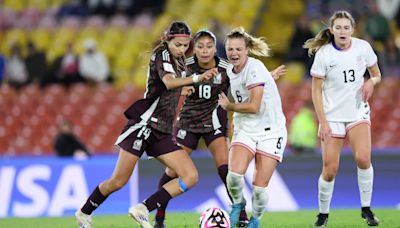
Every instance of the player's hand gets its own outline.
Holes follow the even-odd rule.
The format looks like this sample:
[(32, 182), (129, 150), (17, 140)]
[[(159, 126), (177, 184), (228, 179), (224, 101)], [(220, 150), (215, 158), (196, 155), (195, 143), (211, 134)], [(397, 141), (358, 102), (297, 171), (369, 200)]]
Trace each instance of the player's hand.
[(181, 92), (181, 96), (185, 96), (188, 97), (192, 95), (195, 91), (195, 88), (192, 86), (183, 86)]
[(328, 123), (329, 122), (322, 122), (324, 123), (320, 123), (320, 127), (318, 133), (319, 138), (326, 144), (328, 143), (330, 138), (331, 138), (331, 129)]
[(362, 89), (362, 98), (364, 102), (367, 102), (372, 95), (374, 90), (374, 85), (372, 81), (371, 80), (367, 80), (363, 85), (361, 89)]
[(287, 70), (285, 65), (281, 65), (275, 69), (272, 72), (271, 70), (271, 74), (274, 79), (274, 80), (278, 80), (279, 78), (287, 73)]
[(219, 99), (218, 98), (218, 103), (224, 110), (229, 111), (230, 102), (227, 96), (222, 92), (223, 93), (221, 93), (218, 95)]
[(199, 80), (200, 82), (209, 80), (216, 76), (217, 74), (218, 76), (218, 70), (217, 68), (213, 68), (211, 69), (210, 69), (204, 72), (203, 74), (199, 75)]

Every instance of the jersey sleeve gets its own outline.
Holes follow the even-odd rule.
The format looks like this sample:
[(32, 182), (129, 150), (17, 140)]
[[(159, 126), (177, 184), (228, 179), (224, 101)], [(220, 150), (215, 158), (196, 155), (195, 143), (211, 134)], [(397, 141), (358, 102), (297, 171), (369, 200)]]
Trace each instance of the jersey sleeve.
[(323, 53), (320, 49), (315, 55), (314, 61), (310, 70), (310, 75), (314, 77), (323, 78), (325, 78), (326, 74), (326, 67), (324, 62)]
[(271, 76), (267, 69), (265, 67), (261, 62), (258, 62), (252, 66), (249, 70), (246, 76), (246, 82), (245, 86), (248, 90), (257, 86), (264, 85), (266, 84), (267, 78)]
[(161, 79), (167, 74), (172, 74), (176, 77), (176, 73), (173, 66), (169, 52), (167, 50), (163, 50), (162, 52), (157, 54), (155, 57), (155, 64), (156, 70), (158, 74)]
[(367, 67), (371, 67), (373, 65), (378, 62), (377, 56), (373, 50), (371, 46), (368, 42), (365, 42), (365, 55)]

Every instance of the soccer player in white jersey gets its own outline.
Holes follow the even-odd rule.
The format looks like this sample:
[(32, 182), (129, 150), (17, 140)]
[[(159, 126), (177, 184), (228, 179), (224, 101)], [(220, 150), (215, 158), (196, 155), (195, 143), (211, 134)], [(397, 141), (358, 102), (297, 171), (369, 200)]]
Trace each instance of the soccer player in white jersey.
[(235, 102), (231, 103), (224, 93), (220, 93), (219, 104), (223, 109), (234, 112), (233, 116), (234, 130), (229, 156), (227, 182), (228, 189), (233, 200), (232, 209), (230, 215), (231, 227), (235, 227), (238, 220), (240, 211), (245, 207), (246, 202), (243, 197), (244, 177), (250, 162), (255, 158), (255, 167), (253, 180), (252, 213), (248, 226), (249, 228), (260, 227), (260, 221), (268, 201), (267, 189), (268, 183), (279, 161), (281, 162), (287, 139), (287, 133), (285, 125), (286, 120), (282, 110), (281, 99), (276, 85), (273, 78), (263, 63), (259, 60), (248, 56), (249, 53), (259, 56), (269, 56), (269, 47), (262, 38), (256, 38), (245, 32), (243, 28), (239, 27), (232, 30), (226, 37), (225, 46), (228, 59), (232, 66), (226, 70), (231, 82), (230, 90)]
[[(362, 211), (361, 215), (366, 221), (369, 226), (379, 226), (379, 221), (374, 215), (370, 208), (373, 185), (373, 167), (371, 163), (370, 109), (367, 101), (372, 95), (375, 85), (379, 83), (381, 79), (380, 70), (377, 63), (377, 58), (369, 43), (363, 40), (353, 37), (355, 22), (351, 14), (345, 11), (337, 11), (330, 17), (329, 28), (321, 31), (316, 37), (305, 42), (304, 47), (308, 49), (310, 55), (315, 54), (314, 62), (311, 69), (312, 81), (312, 98), (319, 123), (319, 130), (318, 134), (321, 139), (323, 167), (318, 183), (319, 213), (314, 225), (318, 227), (327, 226), (330, 204), (334, 186), (334, 182), (338, 169), (341, 150), (346, 136), (349, 140), (357, 166), (357, 172)], [(364, 80), (364, 74), (367, 68), (371, 79)]]

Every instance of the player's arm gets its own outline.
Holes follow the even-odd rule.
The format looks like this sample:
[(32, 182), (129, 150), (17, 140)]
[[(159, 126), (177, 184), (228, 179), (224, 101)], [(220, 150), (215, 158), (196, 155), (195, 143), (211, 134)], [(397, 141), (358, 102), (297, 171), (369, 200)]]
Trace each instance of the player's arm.
[(317, 117), (320, 125), (319, 137), (323, 140), (321, 141), (327, 142), (329, 139), (331, 135), (331, 130), (330, 128), (323, 109), (322, 89), (324, 80), (322, 78), (313, 76), (312, 81), (312, 99)]
[(250, 94), (249, 98), (247, 102), (239, 103), (230, 103), (228, 99), (224, 93), (221, 93), (219, 99), (219, 103), (223, 109), (227, 111), (231, 111), (243, 113), (250, 113), (255, 114), (259, 112), (261, 106), (262, 96), (263, 98), (264, 87), (263, 85), (259, 85), (250, 89)]
[(380, 82), (381, 80), (381, 73), (377, 63), (376, 63), (370, 67), (368, 67), (369, 75), (370, 75), (370, 79), (366, 81), (363, 85), (362, 89), (362, 93), (363, 101), (367, 102), (372, 95), (374, 90), (374, 86)]
[(321, 123), (327, 122), (323, 108), (322, 90), (322, 86), (324, 81), (322, 78), (316, 77), (312, 77), (312, 99), (316, 114), (317, 114), (318, 121)]
[(370, 79), (369, 79), (373, 84), (374, 86), (379, 83), (380, 83), (381, 79), (381, 72), (379, 68), (378, 63), (376, 63), (370, 67), (368, 67), (368, 71), (370, 76)]
[(195, 83), (202, 82), (208, 80), (212, 78), (218, 74), (218, 72), (217, 68), (213, 68), (208, 70), (202, 74), (198, 75), (194, 75), (190, 77), (178, 78), (176, 78), (174, 74), (170, 73), (168, 73), (162, 77), (162, 80), (168, 90), (178, 88), (183, 86), (190, 85)]

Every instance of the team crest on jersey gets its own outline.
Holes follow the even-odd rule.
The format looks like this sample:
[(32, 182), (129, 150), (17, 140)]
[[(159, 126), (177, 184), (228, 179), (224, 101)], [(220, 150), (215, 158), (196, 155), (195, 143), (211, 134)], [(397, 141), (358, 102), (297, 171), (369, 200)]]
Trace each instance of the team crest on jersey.
[(184, 139), (186, 137), (187, 133), (187, 131), (182, 129), (180, 129), (177, 134), (177, 137), (181, 139)]
[(356, 63), (357, 61), (357, 66), (360, 70), (361, 69), (364, 67), (365, 67), (366, 64), (363, 58), (361, 57), (363, 56), (357, 56)]
[(142, 146), (142, 140), (140, 139), (138, 139), (134, 141), (132, 148), (136, 150), (140, 151)]
[(222, 82), (222, 76), (220, 73), (213, 78), (213, 83), (216, 84), (221, 84)]

